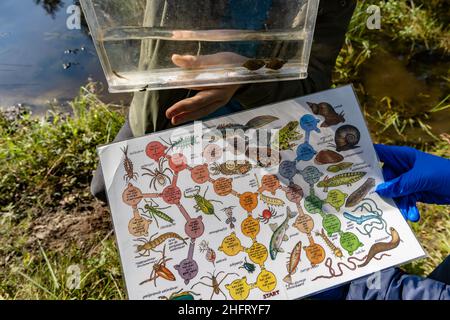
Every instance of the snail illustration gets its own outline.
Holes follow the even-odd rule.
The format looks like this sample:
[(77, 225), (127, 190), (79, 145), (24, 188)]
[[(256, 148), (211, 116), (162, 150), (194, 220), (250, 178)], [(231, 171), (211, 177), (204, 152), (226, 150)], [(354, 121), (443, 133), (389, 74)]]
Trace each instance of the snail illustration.
[(335, 147), (337, 152), (345, 151), (357, 148), (360, 146), (356, 145), (360, 142), (360, 131), (355, 127), (351, 125), (343, 125), (336, 130), (335, 137)]
[(324, 116), (325, 120), (321, 125), (321, 127), (327, 127), (339, 124), (345, 122), (344, 113), (342, 112), (338, 114), (333, 107), (329, 104), (325, 102), (319, 103), (319, 104), (307, 102), (307, 103), (313, 112), (314, 114)]

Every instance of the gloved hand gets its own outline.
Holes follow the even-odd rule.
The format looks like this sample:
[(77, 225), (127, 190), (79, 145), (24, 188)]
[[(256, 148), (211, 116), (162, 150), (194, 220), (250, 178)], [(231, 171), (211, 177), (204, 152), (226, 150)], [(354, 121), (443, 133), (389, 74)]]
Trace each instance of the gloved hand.
[(393, 198), (406, 219), (416, 223), (420, 218), (420, 213), (416, 206), (416, 202), (420, 202), (434, 204), (450, 204), (450, 160), (422, 152), (413, 148), (405, 147), (378, 145), (374, 145), (380, 160), (384, 162), (383, 173), (386, 182), (377, 186), (376, 191), (379, 195), (390, 198)]

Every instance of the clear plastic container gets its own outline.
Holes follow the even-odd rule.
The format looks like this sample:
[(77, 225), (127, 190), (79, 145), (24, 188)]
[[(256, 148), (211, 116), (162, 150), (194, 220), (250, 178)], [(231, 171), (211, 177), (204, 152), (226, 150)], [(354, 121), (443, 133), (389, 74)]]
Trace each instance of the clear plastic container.
[(219, 85), (242, 83), (287, 80), (307, 78), (307, 70), (319, 0), (118, 0), (81, 0), (81, 4), (98, 52), (111, 92), (124, 92)]

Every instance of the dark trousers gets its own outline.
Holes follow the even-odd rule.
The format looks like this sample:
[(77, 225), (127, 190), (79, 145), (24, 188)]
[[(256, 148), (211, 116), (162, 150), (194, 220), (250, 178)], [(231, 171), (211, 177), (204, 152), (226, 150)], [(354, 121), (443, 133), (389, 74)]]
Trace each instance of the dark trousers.
[[(103, 174), (100, 163), (99, 162), (91, 183), (91, 191), (92, 195), (103, 202), (107, 203), (107, 199), (106, 190)], [(113, 141), (114, 142), (118, 142), (133, 138), (133, 134), (130, 125), (128, 116), (125, 123), (122, 127)]]
[(448, 256), (428, 277), (428, 278), (447, 284), (445, 285), (450, 285), (450, 256)]

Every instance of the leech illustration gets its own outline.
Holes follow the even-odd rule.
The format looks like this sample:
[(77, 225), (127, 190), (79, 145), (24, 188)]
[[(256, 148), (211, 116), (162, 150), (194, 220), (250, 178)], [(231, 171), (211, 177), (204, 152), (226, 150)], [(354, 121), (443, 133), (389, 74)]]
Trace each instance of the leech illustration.
[(361, 200), (366, 197), (366, 196), (375, 186), (375, 179), (371, 178), (368, 178), (365, 182), (348, 197), (347, 200), (345, 204), (346, 207), (351, 207), (355, 206), (360, 203)]
[(398, 233), (395, 228), (391, 227), (390, 230), (391, 236), (391, 240), (388, 242), (380, 242), (373, 244), (369, 251), (369, 252), (366, 257), (364, 262), (357, 267), (361, 268), (367, 265), (377, 254), (395, 249), (400, 243), (400, 237)]
[(353, 164), (352, 162), (341, 162), (341, 163), (334, 165), (330, 165), (327, 169), (328, 172), (335, 173), (351, 168)]

